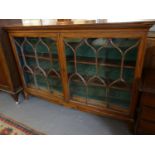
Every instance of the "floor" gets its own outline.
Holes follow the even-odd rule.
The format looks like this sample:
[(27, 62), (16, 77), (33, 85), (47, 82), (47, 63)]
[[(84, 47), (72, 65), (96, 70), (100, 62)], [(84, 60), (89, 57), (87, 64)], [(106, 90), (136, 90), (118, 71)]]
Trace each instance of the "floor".
[(104, 135), (108, 135), (110, 134), (115, 135), (117, 134), (126, 135), (130, 134), (126, 123), (116, 120), (110, 118), (102, 117), (87, 113), (76, 110), (70, 109), (56, 104), (50, 103), (47, 101), (34, 97), (31, 96), (29, 100), (23, 100), (21, 95), (20, 98), (20, 104), (16, 105), (14, 100), (13, 100), (11, 96), (6, 93), (2, 92), (0, 92), (0, 113), (2, 113), (20, 122), (29, 126), (30, 127), (46, 134), (53, 135), (58, 135), (56, 134), (65, 135), (74, 135), (72, 134), (79, 135), (100, 135), (98, 134)]

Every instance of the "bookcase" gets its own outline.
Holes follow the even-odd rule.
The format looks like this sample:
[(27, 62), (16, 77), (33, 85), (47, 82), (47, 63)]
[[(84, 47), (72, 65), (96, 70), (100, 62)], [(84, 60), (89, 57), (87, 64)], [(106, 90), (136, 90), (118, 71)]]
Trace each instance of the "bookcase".
[(151, 22), (141, 22), (139, 23), (92, 24), (76, 25), (61, 25), (45, 26), (11, 27), (5, 28), (8, 32), (22, 81), (24, 89), (25, 96), (34, 95), (48, 100), (52, 102), (62, 104), (65, 106), (97, 114), (124, 120), (133, 123), (138, 94), (138, 88), (142, 70), (144, 57), (147, 31), (152, 24)]

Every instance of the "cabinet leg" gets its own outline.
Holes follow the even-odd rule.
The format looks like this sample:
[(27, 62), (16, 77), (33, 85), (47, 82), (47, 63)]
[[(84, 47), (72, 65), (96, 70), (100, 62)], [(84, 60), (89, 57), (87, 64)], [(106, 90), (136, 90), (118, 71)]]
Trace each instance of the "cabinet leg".
[(19, 104), (19, 96), (18, 98), (19, 94), (13, 94), (11, 95), (16, 102), (16, 104)]
[(24, 97), (27, 101), (29, 99), (29, 95), (26, 91), (22, 92), (24, 93)]

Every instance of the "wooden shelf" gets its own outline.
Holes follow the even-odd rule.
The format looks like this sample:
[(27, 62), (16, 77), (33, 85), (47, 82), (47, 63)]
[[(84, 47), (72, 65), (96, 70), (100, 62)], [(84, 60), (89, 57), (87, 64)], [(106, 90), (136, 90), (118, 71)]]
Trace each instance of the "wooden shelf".
[[(55, 73), (54, 75), (52, 71), (48, 76), (49, 76), (49, 75), (53, 77), (51, 78), (58, 78), (58, 75), (57, 77)], [(31, 74), (32, 73), (28, 70), (23, 70), (24, 72), (29, 73)], [(36, 75), (43, 75), (39, 72), (35, 72)], [(49, 70), (44, 69), (44, 70), (47, 74)], [(31, 66), (31, 68), (34, 73), (34, 67), (32, 68)], [(60, 74), (59, 71), (58, 74)]]
[[(111, 60), (109, 59), (105, 60), (101, 59), (98, 59), (98, 66), (114, 67), (120, 68), (121, 64), (120, 65), (120, 60), (111, 59)], [(96, 65), (95, 58), (85, 57), (77, 57), (76, 63), (77, 62), (79, 64), (85, 64), (92, 65)], [(135, 62), (133, 61), (125, 61), (124, 68), (133, 69), (135, 68)], [(49, 56), (49, 54), (41, 54), (43, 55), (38, 55), (38, 59), (50, 61), (52, 59)], [(73, 63), (74, 61), (73, 57), (69, 57), (69, 55), (67, 58), (67, 62), (71, 62)], [(58, 55), (54, 54), (52, 54), (52, 56), (53, 60), (58, 61)], [(28, 58), (35, 58), (35, 55), (25, 54), (25, 57)]]
[[(131, 87), (132, 83), (129, 87), (127, 87), (122, 83), (120, 82), (116, 84), (115, 85), (110, 87), (106, 86), (104, 86), (104, 85), (100, 83), (96, 80), (96, 81), (89, 83), (89, 86), (93, 86), (100, 87), (108, 88), (115, 89), (123, 91), (131, 91)], [(82, 81), (77, 78), (73, 80), (71, 80), (78, 83), (82, 83)], [(111, 81), (113, 80), (110, 79), (106, 80), (106, 84), (107, 82), (109, 86), (109, 83), (113, 82)], [(86, 84), (87, 82), (90, 77), (88, 77), (84, 76), (85, 81), (86, 79)]]
[[(45, 60), (46, 60), (50, 61), (51, 59), (48, 53), (44, 54), (46, 53), (43, 54), (43, 53), (39, 55), (38, 54), (38, 59)], [(35, 59), (35, 55), (29, 54), (25, 54), (23, 55), (27, 58), (30, 58)], [(56, 55), (52, 55), (52, 57), (54, 60), (58, 60), (58, 56), (55, 54)], [(20, 57), (22, 56), (20, 55), (19, 55)]]
[[(109, 60), (111, 59), (104, 60), (102, 59), (98, 59), (98, 66), (114, 67), (116, 67), (120, 68), (121, 64), (119, 63), (122, 61), (114, 59)], [(96, 58), (92, 58), (88, 57), (90, 58), (86, 57), (88, 58), (84, 57), (86, 58), (81, 57), (77, 57), (77, 63), (81, 64), (85, 64), (94, 65), (96, 64), (95, 59)], [(134, 69), (135, 67), (135, 62), (133, 61), (125, 61), (124, 68)], [(70, 62), (74, 62), (73, 57), (67, 57), (67, 61)]]

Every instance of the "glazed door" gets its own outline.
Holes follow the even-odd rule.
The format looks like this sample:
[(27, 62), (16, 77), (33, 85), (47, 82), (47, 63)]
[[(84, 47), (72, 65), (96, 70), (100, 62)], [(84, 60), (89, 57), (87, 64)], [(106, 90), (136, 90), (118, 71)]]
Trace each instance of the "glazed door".
[(104, 37), (104, 35), (98, 34), (89, 35), (82, 33), (79, 34), (63, 34), (63, 40), (66, 60), (67, 70), (68, 85), (69, 95), (69, 100), (74, 102), (81, 103), (87, 105), (103, 107), (120, 110), (121, 111), (128, 111), (130, 107), (132, 98), (132, 92), (135, 75), (136, 61), (140, 43), (140, 38), (136, 37), (124, 37), (118, 36), (113, 37), (109, 36)]
[(19, 34), (13, 34), (13, 38), (12, 36), (11, 39), (14, 44), (14, 50), (22, 78), (25, 88), (35, 89), (38, 90), (42, 90), (40, 91), (51, 93), (52, 95), (62, 97), (63, 95), (63, 89), (61, 79), (60, 67), (59, 62), (59, 57), (57, 45), (57, 34), (44, 34), (36, 34), (26, 33), (25, 32), (26, 36), (18, 33)]

